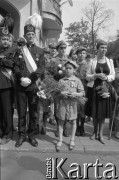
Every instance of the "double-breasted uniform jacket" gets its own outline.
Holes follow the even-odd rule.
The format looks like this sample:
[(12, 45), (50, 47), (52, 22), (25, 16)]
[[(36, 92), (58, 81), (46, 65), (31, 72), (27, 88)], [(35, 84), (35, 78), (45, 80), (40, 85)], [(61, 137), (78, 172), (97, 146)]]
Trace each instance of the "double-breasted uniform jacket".
[[(0, 57), (1, 55), (0, 60), (0, 89), (6, 89), (11, 88), (13, 87), (13, 83), (11, 78), (10, 76), (6, 71), (6, 67), (8, 71), (9, 68), (10, 69), (12, 69), (14, 64), (15, 63), (11, 60), (13, 59), (7, 59), (7, 54), (10, 54), (6, 52), (8, 52), (8, 48), (1, 47), (0, 50)], [(4, 73), (8, 74), (8, 77), (4, 75)], [(4, 56), (2, 59), (2, 55)]]
[[(16, 82), (16, 89), (22, 91), (33, 91), (36, 87), (36, 81), (39, 77), (41, 78), (43, 76), (44, 72), (45, 62), (43, 54), (43, 49), (42, 49), (38, 47), (34, 44), (30, 45), (32, 46), (27, 45), (28, 48), (37, 66), (37, 70), (35, 72), (31, 73), (28, 71), (24, 58), (20, 49), (16, 50), (16, 51), (13, 58), (14, 60), (15, 65), (14, 67), (14, 71)], [(19, 80), (23, 77), (27, 77), (31, 80), (31, 84), (29, 86), (25, 87), (24, 87), (20, 85), (21, 81)]]

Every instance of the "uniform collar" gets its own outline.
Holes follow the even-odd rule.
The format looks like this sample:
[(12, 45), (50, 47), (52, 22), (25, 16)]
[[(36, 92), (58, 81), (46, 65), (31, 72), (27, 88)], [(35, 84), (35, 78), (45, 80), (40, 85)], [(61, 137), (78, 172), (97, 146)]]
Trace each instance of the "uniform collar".
[(83, 62), (79, 62), (77, 61), (78, 66), (79, 65), (86, 64), (86, 60), (81, 61)]
[(67, 80), (75, 80), (75, 76), (73, 75), (70, 77), (65, 77), (62, 79)]
[(27, 44), (27, 47), (30, 48), (34, 47), (35, 44)]

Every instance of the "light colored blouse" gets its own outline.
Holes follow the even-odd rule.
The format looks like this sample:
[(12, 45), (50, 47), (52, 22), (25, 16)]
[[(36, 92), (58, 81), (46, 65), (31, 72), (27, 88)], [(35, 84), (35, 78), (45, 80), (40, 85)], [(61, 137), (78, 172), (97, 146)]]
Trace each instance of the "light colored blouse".
[[(94, 75), (96, 74), (95, 69), (96, 71), (97, 61), (97, 57), (95, 57), (91, 62), (89, 68), (87, 70), (86, 74), (86, 78), (88, 82), (87, 86), (92, 87), (93, 87), (94, 83)], [(110, 82), (114, 80), (115, 78), (115, 73), (113, 61), (112, 59), (108, 59), (106, 56), (106, 61), (110, 70), (110, 73), (107, 77), (107, 81)]]

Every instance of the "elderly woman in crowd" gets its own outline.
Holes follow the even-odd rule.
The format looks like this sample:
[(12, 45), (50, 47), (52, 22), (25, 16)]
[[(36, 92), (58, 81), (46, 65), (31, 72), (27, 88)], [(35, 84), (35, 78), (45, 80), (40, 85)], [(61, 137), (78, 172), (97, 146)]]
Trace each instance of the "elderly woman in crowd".
[[(93, 103), (92, 114), (94, 126), (94, 133), (91, 137), (91, 139), (97, 139), (103, 144), (104, 144), (103, 133), (103, 126), (106, 118), (111, 118), (112, 110), (111, 94), (110, 89), (110, 82), (112, 82), (115, 78), (115, 72), (113, 62), (111, 59), (109, 59), (105, 56), (107, 51), (107, 44), (105, 41), (101, 40), (99, 40), (97, 44), (97, 56), (93, 59), (87, 72), (87, 74), (88, 86), (93, 87)], [(99, 128), (99, 132), (98, 130)]]

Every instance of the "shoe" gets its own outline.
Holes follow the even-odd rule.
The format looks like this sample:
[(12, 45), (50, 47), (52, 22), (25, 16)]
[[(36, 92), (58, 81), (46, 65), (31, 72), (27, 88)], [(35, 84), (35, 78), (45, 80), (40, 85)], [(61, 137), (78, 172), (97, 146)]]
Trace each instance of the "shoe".
[(105, 144), (104, 139), (103, 141), (103, 137), (99, 137), (99, 141), (103, 144)]
[(58, 141), (58, 142), (56, 146), (56, 150), (58, 153), (61, 149), (62, 143), (62, 141)]
[(74, 140), (70, 140), (70, 143), (69, 150), (73, 150), (75, 146)]
[(12, 136), (6, 135), (5, 134), (1, 140), (1, 145), (3, 145), (9, 142), (12, 138)]
[(16, 148), (17, 146), (17, 148), (21, 146), (25, 140), (26, 138), (25, 137), (21, 137), (16, 141), (15, 146)]
[(90, 137), (91, 140), (95, 140), (94, 139), (98, 140), (99, 139), (98, 135), (92, 134)]
[(29, 137), (29, 141), (30, 143), (33, 147), (37, 147), (38, 146), (38, 142), (36, 141), (35, 137)]
[(86, 135), (84, 130), (80, 127), (80, 136), (84, 136), (83, 137)]
[(119, 132), (116, 132), (114, 136), (115, 136), (115, 138), (119, 139)]
[(51, 125), (56, 125), (56, 123), (55, 119), (50, 119), (49, 122)]
[(41, 133), (43, 135), (47, 134), (46, 133), (46, 127), (44, 126), (42, 126)]

